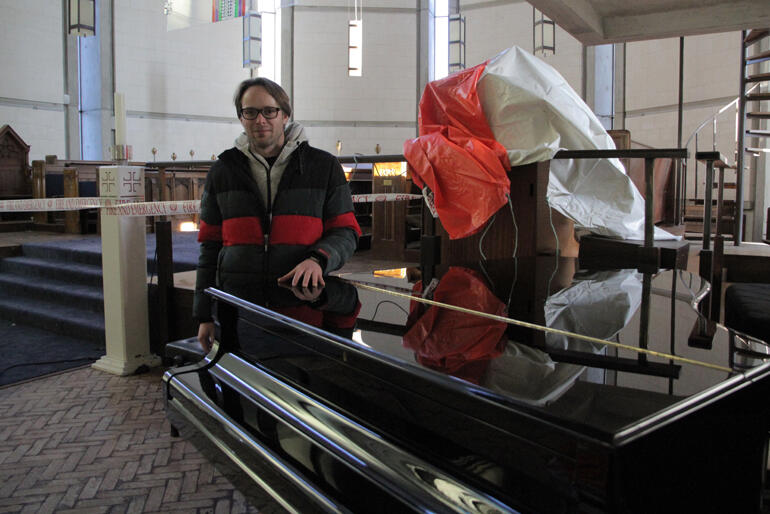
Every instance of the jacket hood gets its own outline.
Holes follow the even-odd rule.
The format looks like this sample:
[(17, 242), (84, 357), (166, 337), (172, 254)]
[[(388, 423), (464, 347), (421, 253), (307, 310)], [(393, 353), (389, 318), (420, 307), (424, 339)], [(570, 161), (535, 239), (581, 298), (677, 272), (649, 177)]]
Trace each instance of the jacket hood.
[[(296, 121), (290, 121), (286, 126), (284, 132), (285, 141), (278, 160), (281, 161), (290, 155), (301, 143), (309, 141), (303, 126)], [(235, 147), (244, 154), (251, 160), (255, 160), (255, 156), (249, 151), (249, 144), (248, 137), (244, 131), (235, 139)]]

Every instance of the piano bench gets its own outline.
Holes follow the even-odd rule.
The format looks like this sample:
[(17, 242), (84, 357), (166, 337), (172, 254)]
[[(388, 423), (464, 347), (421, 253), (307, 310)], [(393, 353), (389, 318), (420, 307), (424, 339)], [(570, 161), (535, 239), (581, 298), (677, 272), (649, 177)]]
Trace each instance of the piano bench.
[(173, 362), (175, 366), (197, 362), (203, 358), (205, 354), (196, 337), (189, 337), (191, 338), (168, 342), (164, 348), (165, 357)]
[(770, 284), (760, 283), (741, 283), (730, 285), (725, 292), (725, 322), (726, 326), (762, 340), (766, 342), (770, 341)]

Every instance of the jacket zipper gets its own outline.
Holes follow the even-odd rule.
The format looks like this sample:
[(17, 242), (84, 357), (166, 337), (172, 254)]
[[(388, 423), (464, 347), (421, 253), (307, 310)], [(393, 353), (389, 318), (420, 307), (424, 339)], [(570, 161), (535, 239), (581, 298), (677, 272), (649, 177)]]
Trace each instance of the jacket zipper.
[(266, 167), (267, 189), (267, 223), (264, 238), (264, 248), (263, 271), (263, 276), (267, 278), (267, 273), (269, 269), (268, 262), (269, 242), (272, 225), (272, 206), (271, 183), (270, 170), (271, 172), (271, 166)]

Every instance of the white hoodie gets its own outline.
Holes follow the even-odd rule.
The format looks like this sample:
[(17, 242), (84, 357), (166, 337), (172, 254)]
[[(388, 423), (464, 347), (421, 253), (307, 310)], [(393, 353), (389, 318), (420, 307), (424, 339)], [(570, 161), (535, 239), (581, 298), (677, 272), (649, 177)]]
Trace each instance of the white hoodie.
[[(252, 177), (257, 184), (266, 208), (274, 202), (280, 180), (292, 154), (301, 143), (308, 140), (303, 126), (293, 121), (287, 124), (284, 131), (285, 142), (275, 162), (271, 168), (262, 156), (249, 150), (249, 143), (247, 135), (243, 133), (235, 139), (235, 147), (243, 153), (248, 159)], [(269, 170), (271, 196), (269, 204), (267, 200), (267, 182), (268, 172)]]

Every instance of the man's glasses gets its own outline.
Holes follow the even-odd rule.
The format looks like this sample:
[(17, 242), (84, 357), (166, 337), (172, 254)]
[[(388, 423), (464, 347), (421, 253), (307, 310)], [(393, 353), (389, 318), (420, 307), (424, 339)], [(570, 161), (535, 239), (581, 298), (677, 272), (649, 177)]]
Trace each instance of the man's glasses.
[(281, 109), (277, 107), (268, 106), (261, 109), (249, 107), (241, 109), (241, 115), (244, 119), (251, 120), (255, 120), (261, 113), (265, 119), (275, 119)]

